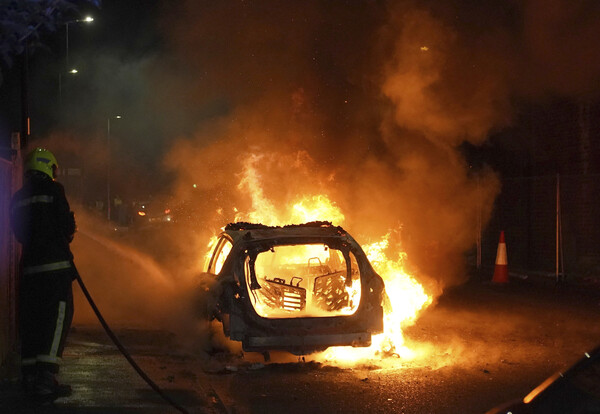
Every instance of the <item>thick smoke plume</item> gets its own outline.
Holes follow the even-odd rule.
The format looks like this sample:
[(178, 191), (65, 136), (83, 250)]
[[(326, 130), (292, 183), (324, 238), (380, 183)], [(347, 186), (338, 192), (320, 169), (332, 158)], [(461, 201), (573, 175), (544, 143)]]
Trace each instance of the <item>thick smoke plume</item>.
[(455, 147), (465, 140), (481, 144), (492, 127), (507, 124), (510, 114), (505, 85), (489, 70), (493, 62), (477, 70), (461, 71), (473, 62), (464, 62), (460, 34), (426, 9), (366, 1), (347, 8), (332, 2), (313, 1), (283, 8), (276, 2), (253, 5), (242, 2), (222, 2), (210, 6), (188, 1), (165, 22), (173, 51), (165, 66), (178, 68), (180, 77), (168, 84), (170, 92), (185, 91), (187, 106), (209, 109), (221, 105), (221, 111), (202, 121), (195, 134), (180, 138), (164, 161), (167, 168), (177, 172), (176, 198), (189, 200), (208, 227), (214, 231), (237, 216), (235, 212), (252, 209), (250, 190), (239, 186), (247, 159), (257, 157), (256, 168), (261, 193), (275, 206), (288, 209), (299, 196), (324, 194), (336, 202), (347, 219), (342, 224), (365, 244), (393, 231), (418, 273), (445, 283), (459, 280), (463, 273), (463, 253), (475, 244), (478, 219), (487, 220), (499, 184), (488, 170), (473, 174)]
[(251, 157), (262, 157), (258, 167), (263, 195), (277, 206), (287, 206), (299, 194), (325, 194), (336, 201), (346, 216), (345, 226), (364, 241), (401, 228), (399, 240), (418, 271), (445, 284), (459, 281), (463, 274), (463, 253), (474, 246), (479, 220), (484, 227), (499, 189), (497, 178), (488, 170), (472, 171), (457, 149), (463, 141), (481, 145), (493, 132), (512, 123), (515, 99), (596, 92), (589, 85), (598, 85), (599, 55), (589, 39), (597, 38), (599, 7), (584, 1), (511, 2), (391, 1), (337, 2), (313, 1), (282, 5), (277, 2), (252, 3), (235, 1), (212, 3), (187, 1), (170, 13), (163, 23), (173, 53), (165, 57), (165, 70), (157, 69), (154, 75), (163, 79), (168, 69), (177, 68), (178, 78), (169, 77), (168, 96), (177, 93), (198, 117), (197, 133), (180, 138), (164, 161), (168, 169), (178, 174), (176, 196), (195, 205), (206, 226), (216, 228), (235, 217), (233, 208), (243, 211), (250, 207), (248, 190), (238, 188), (245, 160)]
[[(156, 264), (173, 278), (176, 290), (186, 290), (194, 274), (199, 274), (208, 239), (227, 223), (257, 208), (255, 196), (260, 193), (270, 206), (283, 212), (299, 196), (327, 195), (345, 215), (343, 225), (362, 243), (373, 242), (389, 232), (406, 255), (419, 280), (433, 280), (443, 287), (464, 279), (464, 253), (475, 246), (479, 220), (485, 228), (500, 182), (491, 170), (471, 168), (458, 149), (463, 141), (479, 146), (494, 132), (512, 123), (516, 102), (560, 96), (583, 97), (598, 96), (600, 53), (594, 42), (600, 36), (600, 7), (595, 2), (558, 0), (514, 2), (500, 1), (345, 1), (311, 0), (300, 2), (226, 0), (217, 2), (187, 0), (174, 4), (165, 1), (160, 27), (165, 37), (164, 51), (143, 65), (145, 110), (144, 132), (155, 124), (172, 144), (159, 145), (162, 168), (154, 164), (155, 172), (176, 177), (167, 194), (178, 206), (178, 215), (184, 224), (160, 236), (161, 247), (168, 246), (169, 255), (163, 253)], [(112, 164), (121, 186), (136, 177), (150, 178), (134, 169), (135, 158)], [(147, 152), (149, 143), (141, 132), (138, 145)], [(103, 163), (92, 164), (103, 181)], [(249, 160), (254, 167), (251, 178), (247, 177)]]

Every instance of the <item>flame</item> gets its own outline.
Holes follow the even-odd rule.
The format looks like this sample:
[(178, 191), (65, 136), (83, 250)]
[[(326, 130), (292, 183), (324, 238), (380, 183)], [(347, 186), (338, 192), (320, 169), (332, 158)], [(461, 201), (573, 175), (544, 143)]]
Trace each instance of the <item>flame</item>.
[(411, 360), (417, 356), (417, 352), (407, 347), (404, 343), (402, 329), (414, 323), (420, 311), (424, 309), (432, 303), (433, 298), (426, 293), (422, 285), (404, 269), (407, 257), (405, 252), (399, 250), (395, 258), (389, 258), (387, 253), (395, 247), (390, 245), (390, 232), (377, 241), (363, 246), (364, 251), (375, 270), (383, 278), (385, 285), (384, 312), (384, 333), (372, 336), (372, 346), (365, 348), (337, 347), (331, 347), (320, 355), (319, 359), (349, 364), (371, 359), (375, 356), (384, 357), (398, 357), (404, 360)]
[(373, 344), (386, 354), (394, 353), (404, 358), (410, 358), (415, 355), (403, 345), (402, 327), (412, 324), (416, 319), (419, 311), (430, 305), (433, 299), (425, 291), (422, 285), (404, 270), (407, 253), (400, 251), (395, 259), (389, 259), (384, 251), (389, 247), (389, 234), (387, 234), (382, 241), (365, 246), (365, 251), (371, 263), (380, 276), (384, 279), (387, 298), (384, 308), (384, 333), (373, 338)]
[(296, 223), (300, 223), (324, 220), (334, 223), (344, 223), (345, 217), (339, 208), (334, 202), (330, 201), (328, 197), (324, 195), (317, 195), (310, 197), (305, 197), (300, 201), (293, 205), (292, 210), (292, 218), (291, 222)]
[(245, 162), (244, 168), (242, 174), (242, 179), (238, 185), (238, 189), (250, 195), (252, 209), (247, 215), (239, 211), (235, 218), (235, 222), (244, 221), (260, 223), (267, 225), (276, 225), (279, 223), (278, 218), (278, 214), (273, 203), (265, 197), (261, 182), (261, 177), (256, 167), (263, 157), (252, 154)]
[(218, 238), (215, 234), (210, 239), (210, 240), (207, 247), (207, 252), (204, 257), (204, 263), (202, 267), (204, 269), (208, 269), (210, 261), (212, 257), (213, 250), (216, 245)]
[[(372, 336), (372, 346), (365, 348), (341, 347), (332, 347), (316, 357), (330, 362), (351, 363), (377, 356), (382, 358), (392, 356), (410, 360), (416, 356), (416, 352), (408, 348), (404, 343), (402, 328), (414, 323), (420, 312), (432, 303), (432, 297), (426, 293), (423, 286), (405, 270), (407, 255), (403, 252), (399, 243), (390, 242), (392, 231), (380, 237), (376, 241), (362, 246), (370, 262), (376, 271), (383, 279), (385, 284), (384, 306), (384, 333)], [(245, 162), (238, 188), (250, 197), (251, 209), (246, 213), (234, 207), (236, 221), (247, 221), (271, 225), (296, 224), (313, 221), (329, 221), (336, 225), (342, 225), (345, 220), (345, 216), (338, 205), (325, 194), (307, 195), (298, 196), (286, 206), (278, 210), (273, 202), (266, 198), (261, 182), (261, 176), (257, 167), (263, 156), (251, 155)], [(354, 283), (349, 287), (345, 287), (349, 298), (360, 298), (360, 283)], [(298, 255), (304, 257), (319, 257), (316, 253), (307, 255), (298, 250)], [(298, 246), (299, 249), (318, 248), (322, 250), (324, 246)], [(211, 246), (216, 242), (216, 236), (211, 239)], [(297, 257), (286, 258), (293, 262)], [(341, 313), (351, 313), (347, 308)]]
[(245, 161), (238, 189), (249, 195), (251, 203), (251, 208), (249, 212), (245, 213), (235, 208), (235, 222), (245, 221), (274, 226), (284, 224), (298, 224), (320, 220), (330, 221), (335, 225), (341, 225), (346, 218), (335, 202), (331, 201), (327, 195), (309, 195), (301, 196), (291, 203), (291, 208), (285, 208), (281, 211), (265, 196), (258, 166), (265, 156), (259, 155), (251, 155)]

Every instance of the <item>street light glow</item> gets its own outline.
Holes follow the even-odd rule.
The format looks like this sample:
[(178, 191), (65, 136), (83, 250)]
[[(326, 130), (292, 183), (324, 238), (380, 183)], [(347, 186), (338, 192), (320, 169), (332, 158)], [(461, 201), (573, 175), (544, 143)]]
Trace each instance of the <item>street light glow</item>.
[(76, 68), (72, 68), (74, 69), (71, 69), (68, 73), (74, 74), (78, 73), (78, 70)]
[(86, 16), (83, 20), (85, 22), (90, 22), (94, 21), (93, 17), (90, 16)]

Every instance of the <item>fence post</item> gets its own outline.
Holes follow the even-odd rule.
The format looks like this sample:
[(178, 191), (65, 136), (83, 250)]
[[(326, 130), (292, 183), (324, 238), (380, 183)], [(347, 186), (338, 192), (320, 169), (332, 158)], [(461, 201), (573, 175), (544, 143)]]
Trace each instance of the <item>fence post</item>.
[(478, 276), (481, 277), (482, 269), (481, 270), (482, 264), (482, 205), (481, 188), (480, 177), (478, 173), (477, 178), (477, 237), (477, 254), (476, 265)]
[(556, 174), (556, 243), (555, 266), (555, 278), (556, 283), (564, 280), (564, 258), (563, 253), (561, 209), (560, 196), (561, 191), (560, 188), (560, 174)]

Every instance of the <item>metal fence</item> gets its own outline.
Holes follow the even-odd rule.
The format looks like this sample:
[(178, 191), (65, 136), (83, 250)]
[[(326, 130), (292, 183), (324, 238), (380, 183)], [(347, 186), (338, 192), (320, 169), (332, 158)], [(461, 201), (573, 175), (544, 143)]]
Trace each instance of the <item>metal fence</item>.
[(18, 375), (17, 367), (18, 359), (16, 313), (17, 271), (18, 265), (19, 247), (12, 235), (9, 222), (9, 207), (11, 195), (20, 184), (21, 175), (18, 161), (10, 162), (0, 157), (0, 292), (0, 379), (10, 379)]
[(580, 277), (600, 277), (600, 215), (595, 205), (600, 198), (600, 175), (595, 174), (587, 175), (562, 175), (510, 178), (504, 179), (501, 193), (496, 202), (492, 219), (483, 235), (482, 263), (494, 263), (499, 234), (501, 230), (505, 231), (509, 265), (514, 271), (535, 272)]

